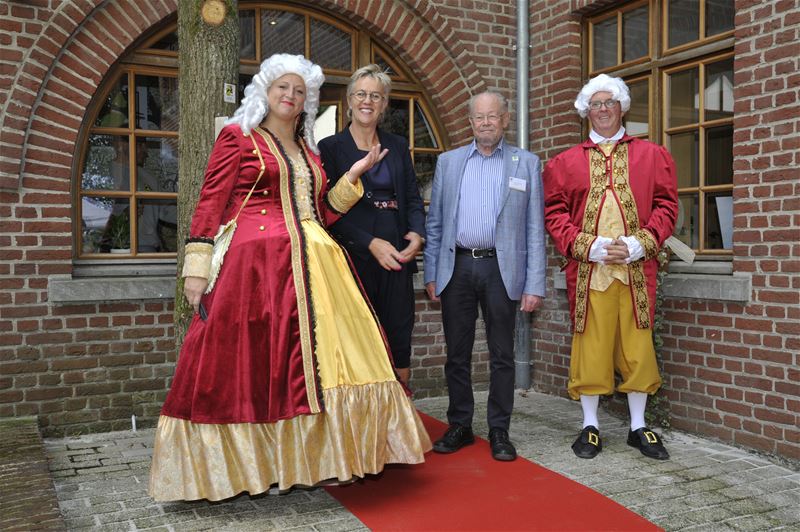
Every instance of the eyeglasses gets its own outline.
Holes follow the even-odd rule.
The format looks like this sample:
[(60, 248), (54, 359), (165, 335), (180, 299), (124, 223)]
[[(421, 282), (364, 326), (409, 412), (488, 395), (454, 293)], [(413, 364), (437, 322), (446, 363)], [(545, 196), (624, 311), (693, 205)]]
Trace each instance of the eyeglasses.
[(589, 102), (589, 108), (592, 110), (598, 110), (602, 107), (605, 107), (607, 109), (614, 109), (619, 103), (618, 101), (611, 99), (604, 101), (595, 101)]
[(362, 102), (369, 97), (370, 102), (377, 103), (384, 99), (384, 95), (380, 93), (376, 92), (372, 92), (368, 93), (365, 91), (361, 90), (356, 92), (352, 93), (352, 95), (357, 101)]
[(481, 123), (487, 121), (493, 123), (498, 121), (501, 119), (501, 115), (493, 114), (487, 115), (474, 115), (469, 118), (475, 123)]

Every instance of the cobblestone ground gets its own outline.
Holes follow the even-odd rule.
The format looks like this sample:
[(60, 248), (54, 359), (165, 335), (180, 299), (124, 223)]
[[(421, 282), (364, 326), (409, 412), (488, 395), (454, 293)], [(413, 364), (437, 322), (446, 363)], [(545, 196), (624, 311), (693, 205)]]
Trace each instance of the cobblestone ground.
[[(604, 451), (592, 461), (575, 459), (569, 447), (580, 425), (580, 407), (568, 400), (534, 393), (518, 396), (510, 435), (519, 448), (520, 455), (597, 490), (668, 530), (716, 531), (737, 530), (800, 530), (800, 474), (744, 451), (673, 431), (664, 438), (673, 459), (663, 462), (649, 460), (625, 444), (627, 423), (601, 412), (601, 430), (604, 440)], [(245, 495), (219, 503), (198, 502), (161, 504), (153, 502), (146, 493), (153, 430), (119, 432), (45, 441), (62, 515), (69, 531), (90, 528), (106, 530), (309, 530), (330, 531), (365, 530), (364, 525), (321, 489), (249, 497)], [(420, 399), (418, 408), (442, 420), (446, 409), (446, 398)], [(475, 432), (485, 437), (485, 393), (476, 394)], [(531, 517), (531, 528), (549, 528)]]
[(59, 512), (59, 505), (54, 487), (48, 469), (48, 464), (42, 440), (39, 434), (36, 418), (0, 419), (0, 530), (6, 531), (17, 530), (65, 530), (65, 525)]

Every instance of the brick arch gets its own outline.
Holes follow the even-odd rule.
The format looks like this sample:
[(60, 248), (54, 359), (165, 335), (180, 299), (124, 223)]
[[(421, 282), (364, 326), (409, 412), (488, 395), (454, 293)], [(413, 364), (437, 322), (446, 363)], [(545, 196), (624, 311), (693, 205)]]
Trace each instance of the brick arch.
[(0, 173), (0, 186), (27, 186), (61, 192), (70, 190), (71, 168), (79, 131), (85, 116), (85, 111), (112, 66), (143, 33), (177, 11), (177, 0), (167, 0), (167, 4), (154, 0), (110, 2), (106, 0), (92, 0), (78, 5), (66, 1), (57, 8), (23, 61), (7, 102), (7, 111), (13, 109), (13, 117), (7, 112), (3, 113), (4, 121), (0, 125), (0, 142), (9, 142), (19, 146), (19, 178), (24, 183), (7, 182), (6, 175)]
[(471, 134), (468, 124), (464, 119), (468, 97), (486, 87), (481, 74), (451, 25), (428, 0), (408, 0), (392, 2), (353, 2), (346, 0), (320, 0), (317, 5), (344, 16), (355, 25), (365, 28), (381, 39), (410, 67), (431, 98), (444, 128), (442, 134), (447, 135), (450, 142), (456, 144), (469, 138)]
[[(0, 128), (0, 141), (17, 146), (20, 172), (0, 172), (0, 186), (16, 188), (20, 185), (16, 177), (27, 180), (35, 188), (69, 191), (74, 151), (85, 112), (96, 91), (112, 66), (142, 33), (177, 12), (177, 0), (119, 1), (92, 0), (78, 5), (66, 1), (54, 10), (44, 32), (40, 35), (22, 63), (6, 103)], [(412, 0), (390, 3), (360, 2), (351, 9), (346, 0), (322, 0), (318, 5), (340, 14), (377, 35), (415, 72), (433, 101), (449, 141), (454, 144), (469, 137), (469, 129), (464, 120), (464, 107), (469, 96), (484, 86), (480, 74), (450, 25), (431, 4), (424, 0)], [(41, 65), (50, 65), (46, 71)]]

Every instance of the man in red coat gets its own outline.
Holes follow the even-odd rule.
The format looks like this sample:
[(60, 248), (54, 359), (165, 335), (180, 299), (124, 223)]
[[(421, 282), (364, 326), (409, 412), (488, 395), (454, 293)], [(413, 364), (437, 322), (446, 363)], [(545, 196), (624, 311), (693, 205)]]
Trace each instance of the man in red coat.
[(574, 103), (580, 115), (589, 118), (591, 130), (586, 141), (561, 153), (548, 162), (543, 175), (545, 198), (545, 224), (558, 250), (566, 259), (566, 279), (574, 332), (571, 353), (568, 392), (573, 399), (580, 400), (584, 413), (583, 429), (571, 448), (579, 458), (594, 458), (602, 449), (597, 412), (599, 396), (613, 393), (615, 388), (614, 372), (621, 376), (615, 390), (627, 394), (631, 421), (627, 443), (648, 457), (664, 460), (669, 458), (660, 436), (645, 426), (644, 414), (648, 395), (655, 393), (661, 384), (652, 337), (658, 263), (656, 257), (664, 241), (672, 234), (678, 209), (675, 164), (666, 149), (650, 142), (628, 136), (621, 120), (630, 107), (630, 93), (623, 80), (602, 74), (588, 81)]

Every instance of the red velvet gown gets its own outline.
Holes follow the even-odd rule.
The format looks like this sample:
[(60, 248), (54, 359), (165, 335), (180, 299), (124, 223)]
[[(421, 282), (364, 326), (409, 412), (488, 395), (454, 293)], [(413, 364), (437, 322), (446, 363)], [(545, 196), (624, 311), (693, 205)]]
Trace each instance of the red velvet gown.
[(405, 390), (395, 377), (383, 334), (344, 253), (323, 227), (339, 218), (361, 195), (360, 184), (336, 186), (329, 191), (318, 157), (303, 144), (303, 160), (290, 160), (270, 132), (257, 128), (246, 136), (236, 124), (224, 127), (215, 144), (191, 228), (191, 239), (213, 238), (220, 225), (233, 218), (264, 167), (264, 171), (242, 213), (213, 290), (203, 298), (208, 320), (195, 316), (185, 337), (174, 380), (159, 419), (149, 489), (155, 500), (223, 499), (244, 491), (258, 494), (277, 484), (280, 489), (381, 472), (385, 463), (421, 463), (431, 443)]

